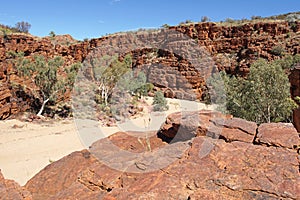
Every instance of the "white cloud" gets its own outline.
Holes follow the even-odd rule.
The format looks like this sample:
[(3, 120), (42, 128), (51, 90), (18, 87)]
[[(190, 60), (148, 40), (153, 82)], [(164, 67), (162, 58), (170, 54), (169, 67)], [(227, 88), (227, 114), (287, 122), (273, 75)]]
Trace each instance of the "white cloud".
[(111, 5), (117, 3), (121, 2), (121, 0), (111, 0), (110, 3)]

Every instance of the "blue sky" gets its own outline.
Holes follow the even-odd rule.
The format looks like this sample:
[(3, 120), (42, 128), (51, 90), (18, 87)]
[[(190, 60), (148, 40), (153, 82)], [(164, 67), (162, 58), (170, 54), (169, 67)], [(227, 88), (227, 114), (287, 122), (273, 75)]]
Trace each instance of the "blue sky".
[(16, 0), (12, 1), (5, 1), (1, 2), (0, 11), (0, 23), (13, 26), (17, 21), (28, 21), (32, 26), (30, 30), (31, 34), (39, 36), (47, 36), (51, 30), (58, 34), (71, 34), (75, 39), (94, 38), (100, 37), (103, 35), (120, 31), (133, 30), (140, 28), (159, 27), (164, 24), (175, 25), (185, 20), (200, 21), (202, 16), (207, 16), (213, 21), (219, 21), (228, 18), (238, 19), (245, 18), (250, 18), (254, 15), (259, 16), (268, 16), (291, 12), (300, 11), (300, 0), (204, 0), (149, 0), (145, 1), (141, 0), (25, 0)]

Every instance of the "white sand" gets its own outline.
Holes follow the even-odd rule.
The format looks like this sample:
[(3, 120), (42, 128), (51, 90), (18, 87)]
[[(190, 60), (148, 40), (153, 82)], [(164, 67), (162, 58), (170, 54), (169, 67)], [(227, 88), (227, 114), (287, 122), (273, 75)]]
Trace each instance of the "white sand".
[[(118, 124), (118, 127), (99, 127), (95, 121), (88, 120), (86, 121), (77, 121), (69, 120), (46, 122), (40, 124), (25, 122), (21, 122), (17, 120), (12, 120), (0, 121), (0, 168), (5, 178), (17, 181), (20, 185), (24, 185), (31, 178), (47, 165), (73, 152), (87, 148), (95, 141), (101, 138), (106, 137), (118, 131), (128, 131), (133, 130), (137, 131), (150, 130), (158, 130), (168, 114), (179, 111), (197, 110), (206, 109), (213, 109), (213, 107), (198, 103), (173, 99), (168, 99), (169, 110), (163, 113), (151, 112), (148, 108), (144, 108), (144, 112), (141, 116), (134, 119), (130, 119), (126, 123)], [(150, 106), (153, 99), (148, 97), (147, 102)], [(149, 118), (151, 119), (149, 123)]]
[[(51, 162), (59, 159), (66, 155), (75, 151), (84, 149), (84, 148), (79, 139), (74, 124), (72, 120), (56, 122), (54, 124), (44, 123), (40, 124), (40, 125), (27, 122), (22, 122), (15, 120), (9, 120), (5, 121), (0, 121), (0, 127), (1, 131), (0, 136), (0, 168), (6, 179), (12, 179), (18, 182), (19, 184), (24, 185), (28, 180)], [(17, 128), (13, 128), (13, 126), (18, 126)]]

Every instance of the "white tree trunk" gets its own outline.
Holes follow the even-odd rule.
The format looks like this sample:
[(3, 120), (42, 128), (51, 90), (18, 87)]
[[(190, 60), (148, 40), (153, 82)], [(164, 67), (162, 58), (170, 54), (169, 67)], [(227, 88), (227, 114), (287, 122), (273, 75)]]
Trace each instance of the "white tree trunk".
[(104, 96), (105, 100), (105, 105), (108, 105), (108, 88), (106, 88), (105, 91), (105, 98)]
[(38, 116), (42, 116), (42, 113), (44, 109), (46, 104), (49, 100), (49, 98), (45, 100), (44, 99), (42, 106), (39, 111), (37, 115)]
[(271, 115), (270, 108), (271, 110), (270, 105), (268, 105), (267, 112), (267, 116), (268, 114), (267, 119), (268, 123), (271, 123)]
[(104, 85), (102, 85), (101, 90), (101, 98), (103, 101), (105, 94)]

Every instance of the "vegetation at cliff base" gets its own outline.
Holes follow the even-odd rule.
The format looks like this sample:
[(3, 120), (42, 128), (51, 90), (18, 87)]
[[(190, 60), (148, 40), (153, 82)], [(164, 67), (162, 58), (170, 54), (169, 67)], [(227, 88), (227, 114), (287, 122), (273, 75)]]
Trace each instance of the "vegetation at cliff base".
[(99, 59), (94, 59), (90, 62), (86, 63), (86, 65), (90, 65), (92, 68), (93, 72), (92, 77), (95, 82), (97, 87), (96, 92), (96, 102), (99, 104), (104, 104), (106, 107), (109, 103), (109, 99), (113, 93), (113, 89), (118, 81), (120, 80), (122, 76), (128, 72), (131, 68), (132, 62), (130, 55), (126, 55), (123, 61), (119, 61), (116, 57), (106, 56), (108, 57), (105, 56)]
[(214, 76), (208, 81), (208, 83), (213, 91), (220, 94), (211, 99), (219, 105), (219, 110), (228, 112), (234, 116), (257, 122), (258, 124), (268, 122), (291, 121), (291, 116), (292, 112), (298, 105), (290, 98), (290, 86), (288, 76), (283, 68), (287, 68), (287, 64), (290, 67), (288, 62), (284, 60), (270, 62), (260, 59), (251, 65), (250, 73), (246, 79), (240, 77), (232, 76), (231, 77), (224, 72), (220, 72), (220, 77)]
[(147, 95), (154, 87), (151, 83), (147, 83), (147, 78), (145, 74), (141, 71), (136, 71), (132, 69), (132, 60), (131, 55), (126, 55), (122, 60), (115, 56), (104, 56), (100, 58), (91, 60), (90, 62), (85, 63), (86, 66), (90, 66), (92, 69), (92, 78), (95, 85), (95, 101), (99, 108), (99, 112), (105, 112), (106, 115), (110, 116), (115, 115), (122, 116), (126, 116), (129, 110), (133, 107), (137, 106), (137, 102), (142, 97)]
[(165, 98), (163, 93), (161, 91), (157, 91), (155, 94), (154, 98), (153, 99), (153, 104), (154, 108), (153, 106), (154, 111), (165, 111), (169, 109), (169, 107), (168, 107), (166, 98)]
[[(64, 62), (63, 58), (58, 56), (47, 60), (43, 55), (35, 56), (33, 60), (24, 57), (24, 53), (13, 53), (10, 55), (15, 57), (15, 65), (18, 75), (22, 77), (26, 80), (29, 80), (37, 86), (37, 88), (34, 88), (32, 92), (35, 97), (40, 100), (40, 104), (41, 106), (37, 114), (38, 116), (42, 115), (44, 109), (48, 102), (51, 102), (51, 104), (55, 104), (58, 97), (64, 94), (67, 89), (71, 90), (74, 84), (75, 80), (80, 64), (76, 63), (70, 66), (65, 68), (64, 72), (59, 73), (60, 67), (64, 66)], [(26, 88), (25, 81), (24, 82), (21, 88)]]

